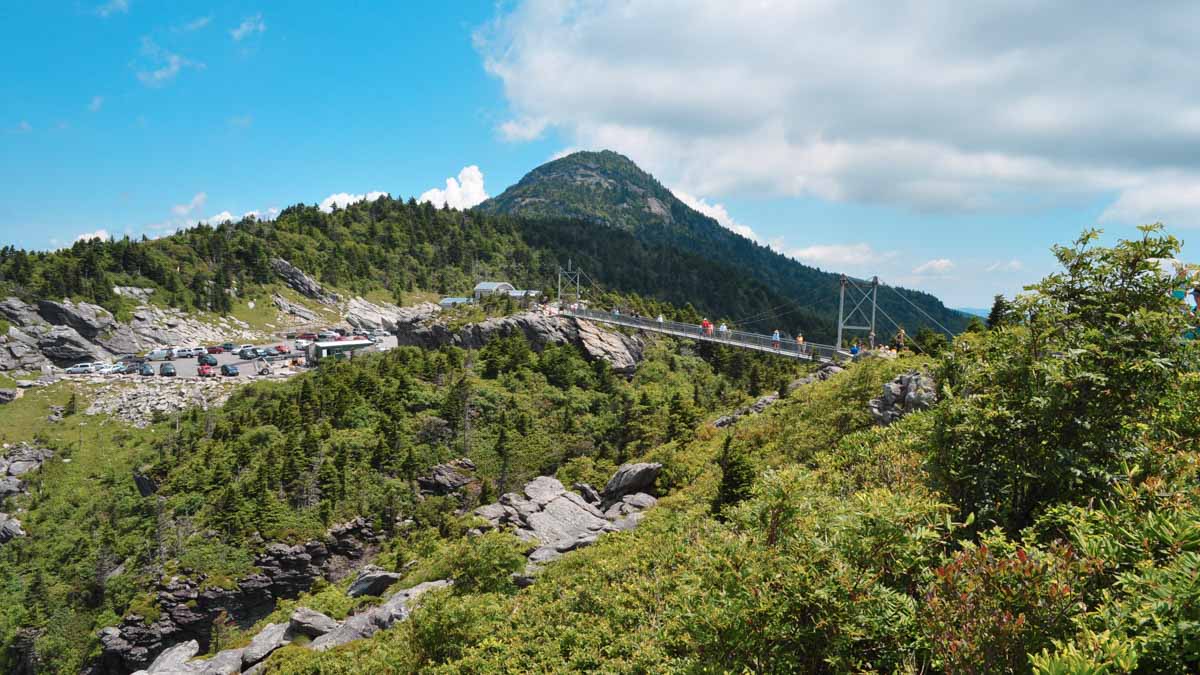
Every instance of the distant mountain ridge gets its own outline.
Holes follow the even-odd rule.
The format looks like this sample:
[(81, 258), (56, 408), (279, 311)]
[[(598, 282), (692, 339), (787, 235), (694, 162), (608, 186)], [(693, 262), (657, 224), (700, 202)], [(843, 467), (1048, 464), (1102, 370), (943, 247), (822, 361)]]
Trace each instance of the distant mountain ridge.
[[(475, 212), (559, 219), (575, 219), (627, 232), (648, 245), (665, 246), (702, 257), (715, 267), (761, 283), (791, 306), (757, 320), (760, 330), (789, 316), (785, 325), (793, 324), (796, 314), (810, 314), (809, 319), (800, 323), (820, 323), (809, 328), (828, 332), (836, 323), (840, 275), (807, 266), (733, 232), (682, 202), (657, 180), (622, 154), (607, 150), (577, 152), (539, 166), (501, 194), (476, 206)], [(881, 309), (911, 333), (924, 324), (936, 329), (935, 321), (956, 332), (964, 329), (970, 316), (949, 308), (929, 293), (899, 288), (896, 293), (881, 291), (879, 298)], [(889, 335), (896, 329), (881, 315), (877, 324), (880, 335)], [(917, 306), (934, 320), (930, 321), (913, 307)]]

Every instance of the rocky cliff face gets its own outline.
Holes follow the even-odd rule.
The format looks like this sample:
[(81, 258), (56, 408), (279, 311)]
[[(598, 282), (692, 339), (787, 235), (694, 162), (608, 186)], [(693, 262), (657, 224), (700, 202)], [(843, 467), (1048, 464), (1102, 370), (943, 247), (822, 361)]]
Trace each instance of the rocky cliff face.
[(581, 347), (590, 358), (604, 360), (610, 363), (615, 371), (628, 374), (633, 372), (642, 359), (646, 344), (640, 336), (630, 336), (600, 328), (596, 324), (569, 317), (547, 315), (539, 312), (530, 311), (467, 325), (455, 332), (443, 324), (429, 323), (398, 326), (397, 333), (399, 344), (434, 348), (444, 345), (452, 345), (474, 349), (482, 348), (492, 337), (516, 334), (523, 334), (534, 349), (539, 350), (550, 344), (571, 344)]
[[(26, 487), (23, 477), (40, 468), (42, 464), (53, 457), (53, 451), (24, 443), (11, 447), (6, 444), (0, 457), (0, 505), (7, 497), (25, 493)], [(0, 544), (4, 544), (14, 538), (26, 536), (18, 518), (8, 513), (0, 512)]]
[(41, 300), (34, 306), (12, 296), (0, 301), (0, 316), (10, 323), (8, 333), (0, 336), (0, 371), (34, 371), (50, 365), (62, 366), (81, 361), (109, 360), (117, 355), (136, 352), (167, 344), (195, 344), (233, 339), (255, 339), (261, 336), (244, 323), (230, 317), (222, 318), (211, 324), (199, 321), (178, 310), (144, 305), (137, 307), (128, 323), (119, 322), (106, 310), (96, 305), (81, 302)]
[(912, 412), (929, 408), (937, 401), (936, 386), (933, 377), (914, 371), (907, 373), (903, 373), (884, 385), (881, 396), (870, 401), (868, 405), (870, 413), (877, 424), (886, 426)]
[(383, 329), (393, 333), (398, 330), (411, 328), (419, 323), (436, 317), (442, 308), (434, 303), (424, 303), (404, 308), (388, 303), (373, 303), (356, 296), (348, 302), (344, 313), (346, 321), (354, 328), (364, 330)]
[(281, 258), (273, 258), (271, 261), (272, 269), (292, 288), (306, 297), (314, 299), (323, 304), (332, 305), (340, 301), (340, 296), (323, 288), (321, 284), (288, 261)]
[(194, 640), (197, 649), (207, 650), (213, 622), (222, 611), (242, 627), (248, 627), (272, 611), (278, 599), (293, 598), (308, 590), (318, 578), (337, 580), (372, 552), (380, 540), (363, 518), (330, 529), (326, 538), (295, 545), (271, 544), (256, 558), (257, 573), (238, 580), (236, 588), (205, 587), (204, 579), (172, 578), (161, 583), (156, 592), (156, 603), (161, 614), (153, 622), (137, 614), (126, 615), (118, 625), (103, 629), (100, 634), (102, 653), (94, 671), (95, 675), (128, 673), (148, 666), (167, 649)]

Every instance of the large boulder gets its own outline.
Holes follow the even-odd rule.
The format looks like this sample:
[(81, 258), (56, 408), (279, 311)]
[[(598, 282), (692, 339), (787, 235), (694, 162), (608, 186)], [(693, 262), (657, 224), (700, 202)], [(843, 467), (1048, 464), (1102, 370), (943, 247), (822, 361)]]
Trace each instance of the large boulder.
[(347, 590), (347, 594), (351, 597), (357, 597), (365, 595), (379, 596), (391, 586), (401, 579), (402, 575), (386, 571), (371, 565), (369, 565), (360, 570), (356, 578)]
[(252, 638), (251, 644), (241, 650), (242, 654), (241, 665), (246, 668), (261, 661), (277, 649), (291, 642), (287, 623), (270, 623)]
[(290, 617), (289, 626), (289, 632), (295, 635), (304, 635), (314, 639), (333, 630), (338, 627), (339, 622), (317, 611), (304, 607), (300, 607), (293, 611)]
[(151, 675), (166, 673), (186, 672), (185, 666), (199, 651), (200, 647), (198, 642), (194, 640), (189, 640), (170, 647), (159, 654), (145, 671)]
[(474, 472), (476, 468), (473, 462), (465, 458), (461, 458), (444, 464), (439, 464), (431, 467), (428, 475), (417, 477), (417, 485), (423, 493), (441, 496), (453, 493), (475, 481)]
[(25, 533), (22, 528), (19, 520), (0, 511), (0, 543), (5, 543), (17, 537), (24, 537)]
[(662, 463), (635, 463), (621, 465), (610, 479), (601, 493), (605, 503), (612, 503), (620, 500), (626, 495), (641, 492), (651, 492), (654, 484), (662, 469)]
[(276, 307), (282, 312), (299, 318), (309, 322), (316, 321), (317, 316), (314, 312), (299, 304), (291, 302), (277, 293), (272, 295), (272, 300)]
[(274, 257), (271, 261), (272, 268), (289, 286), (306, 297), (312, 298), (323, 304), (333, 305), (341, 299), (338, 294), (326, 291), (320, 283), (286, 260)]
[(18, 326), (25, 327), (43, 324), (44, 320), (39, 317), (35, 308), (15, 297), (10, 296), (0, 302), (0, 315), (13, 324)]
[(39, 349), (48, 359), (63, 364), (80, 361), (94, 361), (111, 359), (113, 355), (102, 347), (91, 342), (70, 326), (59, 325), (52, 327), (40, 336), (38, 342)]
[(59, 302), (48, 300), (39, 300), (37, 304), (38, 314), (49, 323), (55, 325), (67, 325), (76, 330), (80, 335), (90, 340), (94, 340), (103, 332), (112, 328), (116, 323), (111, 314), (100, 306), (84, 302), (76, 303), (66, 300)]
[(916, 371), (911, 371), (899, 375), (884, 385), (881, 396), (868, 402), (869, 413), (877, 424), (886, 426), (912, 412), (927, 409), (937, 401), (936, 384), (931, 376)]
[(404, 308), (388, 303), (373, 303), (360, 297), (354, 297), (348, 303), (345, 312), (346, 321), (357, 329), (367, 330), (382, 329), (393, 332), (402, 326), (411, 326), (419, 322), (433, 318), (440, 313), (442, 307), (428, 302)]

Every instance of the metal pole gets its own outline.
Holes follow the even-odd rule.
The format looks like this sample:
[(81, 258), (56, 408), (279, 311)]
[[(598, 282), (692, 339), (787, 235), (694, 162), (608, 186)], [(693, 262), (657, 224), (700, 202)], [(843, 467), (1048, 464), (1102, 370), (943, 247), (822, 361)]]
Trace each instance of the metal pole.
[(558, 268), (557, 295), (558, 305), (561, 310), (562, 307), (562, 269), (560, 265)]
[(842, 343), (844, 319), (843, 315), (845, 290), (847, 281), (844, 273), (840, 279), (839, 315), (838, 320), (836, 348), (840, 350), (842, 347)]
[(875, 347), (876, 333), (876, 309), (877, 299), (878, 277), (874, 275), (873, 279), (872, 290), (872, 308), (871, 321), (870, 344), (872, 351)]

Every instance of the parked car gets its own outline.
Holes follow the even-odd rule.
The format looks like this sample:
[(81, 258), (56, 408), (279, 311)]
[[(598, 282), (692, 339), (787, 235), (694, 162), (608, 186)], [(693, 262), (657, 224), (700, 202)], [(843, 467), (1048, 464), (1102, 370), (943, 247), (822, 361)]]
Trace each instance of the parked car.
[(177, 372), (174, 365), (170, 363), (165, 363), (160, 365), (159, 370), (159, 375), (166, 377), (175, 377), (177, 374)]
[(317, 336), (319, 341), (330, 341), (335, 340), (339, 337), (338, 333), (330, 331), (323, 331)]
[(64, 371), (69, 374), (85, 374), (92, 373), (96, 370), (92, 362), (85, 362), (70, 366)]
[(280, 344), (275, 346), (274, 350), (279, 354), (287, 354), (292, 350), (285, 344)]
[(317, 335), (313, 333), (302, 333), (297, 336), (297, 339), (306, 341), (311, 342), (317, 340)]
[(138, 374), (141, 376), (151, 376), (155, 375), (155, 371), (152, 365), (148, 363), (144, 363), (139, 366)]
[(216, 370), (213, 366), (205, 364), (200, 366), (197, 371), (197, 375), (200, 377), (216, 377)]
[(293, 344), (295, 349), (302, 350), (306, 348), (311, 342), (310, 340), (302, 338), (298, 338)]
[(238, 357), (244, 360), (251, 360), (256, 358), (255, 348), (251, 347), (246, 347), (237, 352)]
[(206, 352), (209, 354), (222, 354), (225, 350), (223, 346), (219, 345), (214, 345), (207, 347)]
[(213, 366), (218, 366), (218, 361), (216, 357), (207, 353), (203, 353), (205, 354), (200, 354), (197, 358), (198, 364), (202, 365)]
[(264, 358), (270, 356), (274, 356), (276, 352), (272, 349), (264, 348), (254, 348), (254, 358)]
[(121, 363), (130, 364), (135, 364), (139, 365), (147, 361), (147, 358), (143, 356), (139, 356), (131, 354), (129, 354), (121, 357), (119, 360)]
[(249, 349), (254, 349), (254, 346), (250, 344), (244, 344), (239, 347), (238, 346), (238, 351), (243, 351)]
[(223, 350), (226, 352), (233, 352), (236, 348), (235, 344), (231, 342), (226, 342), (221, 345)]
[(159, 348), (153, 350), (148, 353), (146, 358), (151, 361), (160, 360), (166, 360), (170, 358), (171, 350), (167, 348)]
[(239, 371), (236, 365), (232, 364), (225, 364), (220, 367), (220, 372), (222, 376), (239, 376)]
[(99, 374), (106, 375), (114, 374), (114, 371), (119, 368), (119, 364), (99, 364), (95, 366), (95, 373)]

